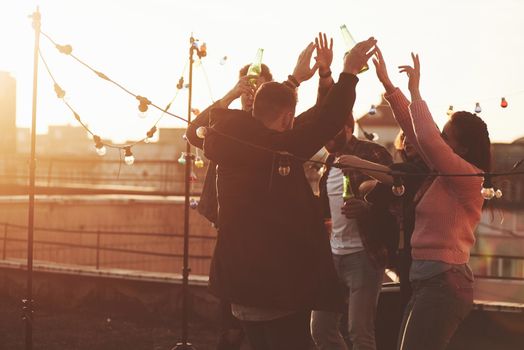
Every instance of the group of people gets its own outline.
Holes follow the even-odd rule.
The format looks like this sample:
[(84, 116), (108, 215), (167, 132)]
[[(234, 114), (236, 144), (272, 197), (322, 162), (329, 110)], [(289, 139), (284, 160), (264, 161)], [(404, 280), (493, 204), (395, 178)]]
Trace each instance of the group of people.
[[(467, 264), (474, 241), (474, 230), (480, 219), (483, 201), (480, 195), (481, 179), (474, 177), (420, 176), (425, 173), (468, 174), (490, 171), (490, 141), (486, 125), (476, 114), (456, 111), (440, 133), (419, 91), (420, 65), (418, 55), (412, 55), (413, 66), (401, 66), (400, 71), (408, 74), (411, 101), (391, 82), (383, 56), (374, 37), (359, 43), (344, 56), (343, 70), (336, 83), (332, 77), (333, 41), (321, 34), (300, 55), (293, 72), (284, 83), (275, 82), (267, 66), (263, 65), (259, 75), (247, 75), (249, 65), (240, 70), (238, 83), (224, 97), (202, 112), (188, 129), (186, 136), (190, 143), (202, 149), (210, 161), (198, 210), (216, 226), (218, 233), (210, 274), (210, 289), (221, 301), (223, 331), (217, 349), (239, 349), (245, 336), (254, 350), (309, 349), (312, 340), (318, 349), (349, 349), (375, 349), (375, 315), (385, 267), (395, 265), (401, 279), (401, 294), (404, 316), (398, 338), (398, 350), (445, 349), (453, 333), (473, 306), (473, 275)], [(396, 164), (384, 146), (355, 138), (352, 110), (356, 97), (357, 75), (371, 58), (387, 99), (402, 130), (398, 145), (405, 161)], [(303, 164), (325, 146), (329, 154), (319, 186), (321, 196), (315, 196), (305, 175)], [(295, 117), (298, 86), (319, 72), (318, 96), (314, 106)], [(390, 189), (397, 181), (389, 170), (403, 175), (405, 193), (399, 198)], [(340, 332), (341, 317), (347, 307), (349, 341)], [(240, 97), (242, 110), (229, 109), (229, 104)], [(343, 198), (348, 182), (353, 196)], [(206, 126), (205, 138), (196, 130)], [(315, 63), (310, 64), (316, 50)]]

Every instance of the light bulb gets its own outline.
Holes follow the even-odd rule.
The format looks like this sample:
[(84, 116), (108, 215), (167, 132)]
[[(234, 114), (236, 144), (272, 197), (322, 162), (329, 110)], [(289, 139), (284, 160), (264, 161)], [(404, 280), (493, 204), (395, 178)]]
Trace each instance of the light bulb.
[(482, 109), (479, 102), (476, 102), (475, 111), (475, 113), (481, 113), (482, 111)]
[(184, 165), (186, 164), (186, 156), (184, 152), (183, 152), (179, 158), (178, 161), (179, 164)]
[(200, 110), (197, 108), (191, 108), (191, 113), (196, 116), (198, 116), (200, 114)]
[(376, 107), (375, 105), (371, 105), (370, 109), (368, 113), (370, 115), (375, 115), (377, 112)]
[(454, 110), (453, 112), (453, 107), (451, 104), (448, 109), (447, 114), (450, 118), (451, 116), (452, 114), (453, 116)]
[(506, 99), (504, 98), (506, 97), (502, 97), (500, 106), (503, 108), (506, 108), (508, 105), (508, 103)]
[(498, 199), (502, 198), (503, 194), (501, 190), (499, 189), (498, 188), (495, 192), (495, 197)]
[(152, 138), (157, 130), (156, 126), (153, 126), (146, 134), (146, 138), (144, 140), (145, 143), (150, 143)]
[(290, 166), (279, 166), (278, 171), (281, 176), (288, 176), (290, 174), (290, 170), (291, 170)]
[(144, 143), (148, 144), (151, 143), (151, 139), (148, 137), (147, 136), (144, 140)]
[(105, 146), (103, 145), (100, 147), (95, 147), (96, 153), (100, 156), (104, 156), (107, 152), (107, 150)]
[(393, 181), (392, 192), (395, 196), (399, 197), (402, 196), (405, 192), (405, 186), (403, 185), (403, 181), (400, 175), (393, 175)]
[(204, 139), (206, 135), (207, 131), (207, 128), (202, 126), (200, 127), (198, 127), (196, 131), (197, 137)]
[(227, 56), (223, 56), (220, 60), (219, 63), (221, 65), (225, 65), (228, 59), (228, 57)]
[(197, 208), (199, 203), (196, 199), (192, 198), (191, 197), (189, 204), (189, 205), (191, 209), (195, 209)]
[(55, 82), (54, 87), (54, 89), (56, 94), (58, 98), (62, 99), (66, 96), (66, 92), (57, 84)]
[(197, 156), (195, 159), (194, 163), (195, 167), (199, 168), (203, 168), (204, 166), (204, 162), (201, 157)]
[(482, 197), (486, 200), (490, 200), (495, 197), (496, 193), (494, 189), (491, 187), (489, 188), (483, 187), (481, 191), (481, 193)]
[(138, 118), (142, 119), (146, 119), (148, 117), (148, 113), (147, 110), (143, 112), (141, 111), (140, 110), (137, 114)]
[(131, 151), (131, 147), (130, 146), (126, 146), (124, 149), (125, 154), (124, 155), (124, 161), (127, 165), (131, 165), (134, 163), (135, 159), (135, 158)]

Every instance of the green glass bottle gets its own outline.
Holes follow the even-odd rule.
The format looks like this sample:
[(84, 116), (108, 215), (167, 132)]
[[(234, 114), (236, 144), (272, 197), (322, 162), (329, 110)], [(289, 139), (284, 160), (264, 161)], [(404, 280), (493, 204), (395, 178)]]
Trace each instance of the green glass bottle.
[[(349, 51), (357, 44), (357, 43), (352, 36), (347, 27), (344, 23), (343, 25), (340, 26), (341, 32), (348, 52)], [(369, 67), (366, 63), (359, 72), (360, 73), (367, 71)]]
[[(262, 59), (264, 50), (263, 48), (259, 48), (255, 57), (251, 65), (250, 65), (248, 69), (247, 74), (248, 75), (260, 76), (262, 68)], [(250, 78), (250, 83), (254, 85), (256, 82), (256, 78), (252, 78), (251, 80)]]
[(344, 174), (343, 179), (343, 194), (342, 194), (344, 202), (354, 197), (354, 194), (351, 188), (350, 180), (349, 175)]

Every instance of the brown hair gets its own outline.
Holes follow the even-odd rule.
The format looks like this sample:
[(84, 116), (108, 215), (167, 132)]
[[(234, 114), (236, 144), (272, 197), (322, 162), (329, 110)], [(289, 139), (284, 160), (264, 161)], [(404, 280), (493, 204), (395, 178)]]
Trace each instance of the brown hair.
[(256, 93), (254, 98), (253, 109), (253, 116), (257, 119), (265, 121), (272, 121), (279, 117), (280, 113), (286, 108), (293, 109), (296, 107), (297, 99), (296, 91), (293, 90), (281, 83), (275, 82), (267, 82), (262, 84)]
[(467, 149), (467, 153), (462, 157), (467, 161), (486, 172), (491, 171), (491, 145), (487, 126), (483, 120), (475, 114), (464, 111), (458, 111), (451, 116), (450, 121), (454, 127), (460, 144)]

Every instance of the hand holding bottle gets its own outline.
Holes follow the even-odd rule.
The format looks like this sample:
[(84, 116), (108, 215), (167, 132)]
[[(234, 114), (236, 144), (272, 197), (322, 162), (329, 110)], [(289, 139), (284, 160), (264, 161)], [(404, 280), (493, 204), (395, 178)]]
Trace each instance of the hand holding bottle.
[(355, 75), (359, 73), (366, 64), (368, 60), (375, 52), (375, 46), (377, 42), (372, 36), (368, 40), (360, 42), (356, 45), (347, 53), (344, 58), (344, 67), (343, 72), (353, 74)]

